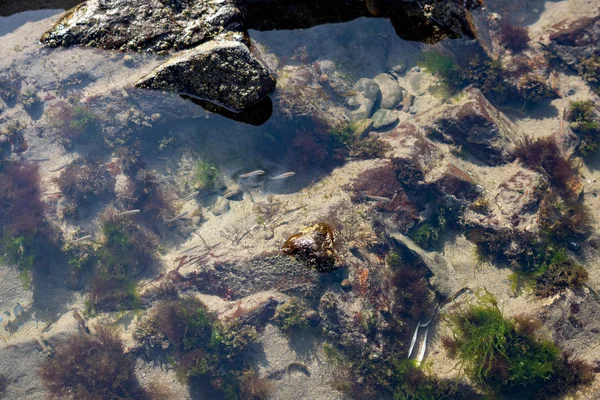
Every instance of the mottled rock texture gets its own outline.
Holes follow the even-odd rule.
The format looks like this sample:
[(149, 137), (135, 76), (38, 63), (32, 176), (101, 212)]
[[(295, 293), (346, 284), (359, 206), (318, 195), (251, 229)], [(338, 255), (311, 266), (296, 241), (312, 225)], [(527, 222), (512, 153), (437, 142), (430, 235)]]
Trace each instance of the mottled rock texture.
[[(165, 53), (201, 46), (193, 51), (178, 56), (139, 82), (139, 86), (182, 93), (213, 103), (235, 112), (246, 109), (266, 96), (275, 86), (274, 81), (261, 63), (256, 60), (244, 46), (249, 44), (245, 29), (269, 30), (305, 28), (319, 24), (346, 21), (365, 16), (390, 18), (400, 36), (415, 40), (437, 41), (444, 37), (473, 36), (463, 4), (456, 0), (447, 0), (438, 4), (434, 9), (435, 19), (427, 18), (418, 4), (411, 1), (373, 0), (300, 1), (276, 0), (211, 0), (195, 1), (175, 0), (171, 1), (147, 0), (89, 0), (71, 10), (50, 30), (42, 36), (41, 42), (51, 47), (77, 45), (114, 49)], [(363, 111), (359, 114), (368, 114), (371, 110)]]
[(265, 97), (275, 86), (275, 80), (261, 63), (253, 56), (248, 47), (241, 43), (233, 41), (211, 41), (186, 52), (170, 60), (156, 69), (149, 75), (136, 83), (137, 87), (184, 93), (204, 99), (235, 111), (242, 111)]

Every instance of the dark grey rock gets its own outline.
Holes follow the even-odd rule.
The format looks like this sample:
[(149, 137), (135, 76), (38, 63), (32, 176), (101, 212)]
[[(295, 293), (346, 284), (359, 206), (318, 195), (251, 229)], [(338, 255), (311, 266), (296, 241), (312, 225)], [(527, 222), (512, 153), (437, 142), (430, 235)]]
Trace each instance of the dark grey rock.
[(136, 83), (136, 87), (176, 92), (190, 95), (219, 105), (236, 112), (242, 111), (265, 97), (275, 86), (275, 81), (268, 71), (252, 54), (246, 45), (235, 41), (211, 41), (186, 52), (170, 60), (157, 68), (149, 75)]

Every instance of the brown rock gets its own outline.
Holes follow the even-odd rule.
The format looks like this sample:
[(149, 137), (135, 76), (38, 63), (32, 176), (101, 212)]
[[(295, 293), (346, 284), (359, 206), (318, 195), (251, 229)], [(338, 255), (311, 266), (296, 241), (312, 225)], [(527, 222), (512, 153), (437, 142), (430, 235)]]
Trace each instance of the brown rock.
[(462, 146), (480, 160), (490, 165), (496, 165), (503, 164), (512, 159), (509, 151), (515, 141), (519, 137), (515, 128), (511, 121), (489, 103), (483, 94), (477, 88), (470, 88), (465, 91), (467, 96), (459, 105), (453, 106), (443, 111), (436, 122), (432, 133), (447, 142)]

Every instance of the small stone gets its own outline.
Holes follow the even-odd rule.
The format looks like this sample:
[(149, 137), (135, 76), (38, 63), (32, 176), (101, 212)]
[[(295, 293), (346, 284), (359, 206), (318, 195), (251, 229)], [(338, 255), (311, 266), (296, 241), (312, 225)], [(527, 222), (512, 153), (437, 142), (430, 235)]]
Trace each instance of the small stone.
[(350, 280), (348, 279), (344, 279), (340, 284), (341, 288), (345, 291), (347, 291), (347, 292), (352, 290), (352, 284)]
[(417, 107), (414, 105), (412, 106), (408, 109), (409, 113), (414, 115), (418, 113), (418, 107)]
[(368, 359), (371, 361), (379, 361), (381, 356), (377, 353), (371, 353), (370, 355), (369, 353)]
[(401, 88), (396, 80), (390, 75), (386, 73), (383, 73), (376, 76), (373, 80), (379, 86), (382, 96), (380, 108), (385, 109), (391, 110), (395, 108), (402, 100), (403, 93)]
[(157, 121), (161, 118), (161, 114), (157, 113), (153, 113), (151, 116), (151, 118), (152, 122), (156, 122)]
[(580, 249), (581, 245), (575, 242), (569, 242), (569, 248), (574, 251), (576, 251)]
[(125, 55), (123, 59), (124, 64), (129, 67), (133, 66), (134, 64), (134, 58), (130, 55)]
[(475, 192), (479, 194), (483, 194), (485, 192), (485, 188), (484, 187), (480, 185), (476, 185), (474, 191), (475, 189)]
[(399, 119), (397, 112), (389, 110), (383, 109), (379, 109), (373, 116), (373, 129), (378, 130), (384, 128), (390, 128), (394, 125), (398, 123)]
[(370, 131), (373, 127), (373, 119), (368, 118), (358, 121), (354, 122), (351, 126), (351, 128), (353, 131), (354, 135), (358, 138), (366, 136)]
[(347, 98), (347, 104), (351, 109), (351, 115), (354, 120), (359, 120), (367, 118), (371, 116), (376, 101), (380, 98), (381, 94), (380, 88), (372, 79), (362, 78), (356, 82), (353, 88), (354, 95)]

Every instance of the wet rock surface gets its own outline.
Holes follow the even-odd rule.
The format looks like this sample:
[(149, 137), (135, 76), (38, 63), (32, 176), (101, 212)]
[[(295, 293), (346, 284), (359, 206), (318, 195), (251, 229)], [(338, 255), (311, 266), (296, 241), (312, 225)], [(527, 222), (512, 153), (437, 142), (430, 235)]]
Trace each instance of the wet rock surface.
[(492, 106), (482, 93), (477, 88), (466, 89), (467, 98), (459, 105), (450, 107), (441, 114), (433, 129), (435, 135), (454, 144), (462, 146), (483, 162), (492, 165), (503, 164), (511, 159), (510, 150), (519, 136), (510, 120)]
[[(113, 49), (156, 52), (161, 54), (202, 45), (198, 49), (169, 61), (153, 74), (139, 82), (143, 87), (183, 92), (225, 108), (223, 111), (209, 106), (210, 110), (234, 118), (225, 111), (239, 112), (265, 97), (275, 86), (262, 64), (251, 58), (250, 51), (237, 45), (228, 46), (210, 41), (224, 39), (244, 42), (246, 29), (270, 30), (308, 27), (327, 22), (348, 21), (362, 16), (389, 17), (394, 21), (402, 21), (395, 26), (398, 34), (402, 36), (407, 28), (411, 39), (417, 30), (407, 25), (411, 23), (419, 25), (423, 22), (422, 11), (411, 2), (383, 1), (370, 9), (360, 0), (321, 3), (316, 1), (302, 2), (241, 0), (180, 2), (143, 1), (139, 0), (125, 3), (120, 0), (96, 0), (81, 4), (67, 13), (54, 27), (42, 36), (41, 42), (51, 47), (77, 45)], [(438, 40), (447, 35), (454, 37), (461, 34), (472, 35), (465, 8), (451, 0), (446, 0), (443, 7), (434, 9), (441, 26), (436, 30), (424, 32), (422, 40)], [(360, 93), (367, 94), (348, 104), (357, 109), (353, 115), (355, 119), (370, 117), (375, 99), (374, 86), (358, 89)], [(386, 92), (385, 107), (393, 107), (401, 93), (388, 82), (384, 84)], [(242, 80), (232, 75), (232, 68), (241, 70)], [(226, 82), (225, 87), (215, 79), (221, 75)], [(198, 80), (198, 76), (210, 70), (211, 74)], [(248, 76), (261, 76), (260, 83)], [(225, 90), (230, 98), (223, 99)], [(225, 53), (228, 58), (227, 63), (223, 60)], [(213, 58), (212, 62), (207, 62), (205, 58)]]
[(376, 103), (380, 101), (381, 93), (379, 86), (374, 81), (367, 78), (360, 78), (355, 84), (352, 89), (352, 93), (355, 93), (347, 99), (347, 105), (350, 107), (353, 120), (360, 120), (368, 118), (372, 115), (373, 109)]
[(235, 112), (241, 112), (259, 101), (275, 88), (275, 80), (244, 44), (234, 41), (212, 41), (195, 48), (175, 57), (159, 67), (149, 75), (136, 83), (136, 87), (176, 92), (190, 95), (222, 106)]

